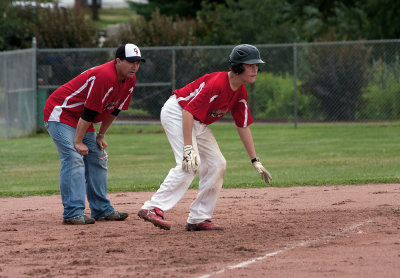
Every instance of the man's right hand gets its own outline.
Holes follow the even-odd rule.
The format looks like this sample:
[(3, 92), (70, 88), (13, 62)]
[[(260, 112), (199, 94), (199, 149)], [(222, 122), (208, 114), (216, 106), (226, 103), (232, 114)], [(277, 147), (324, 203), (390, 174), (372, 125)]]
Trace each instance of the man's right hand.
[(261, 163), (258, 158), (256, 158), (256, 162), (255, 160), (252, 164), (255, 169), (256, 169), (259, 174), (261, 174), (261, 178), (267, 183), (270, 183), (272, 180), (272, 176), (270, 174), (264, 167)]
[(182, 163), (182, 167), (184, 171), (189, 173), (194, 172), (192, 173), (196, 174), (200, 164), (200, 158), (196, 151), (194, 149), (192, 145), (187, 145), (185, 146), (184, 147), (183, 158)]
[(75, 148), (78, 153), (82, 155), (87, 155), (89, 151), (88, 147), (83, 143), (81, 142), (77, 143), (75, 143)]

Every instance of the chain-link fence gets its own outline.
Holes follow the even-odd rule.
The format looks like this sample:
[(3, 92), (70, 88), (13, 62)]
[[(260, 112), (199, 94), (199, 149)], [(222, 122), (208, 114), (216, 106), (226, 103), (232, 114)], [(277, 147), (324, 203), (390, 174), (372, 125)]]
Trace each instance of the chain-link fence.
[(302, 120), (343, 121), (374, 121), (378, 120), (391, 121), (400, 119), (400, 40), (391, 41), (370, 41), (304, 44), (294, 47), (296, 66), (294, 73), (297, 83), (295, 104), (297, 108), (297, 117)]
[[(293, 122), (297, 127), (297, 123), (315, 121), (391, 121), (400, 119), (400, 40), (387, 40), (383, 41), (364, 41), (263, 45), (257, 45), (265, 64), (261, 66), (255, 84), (248, 85), (249, 103), (253, 118), (258, 121)], [(130, 110), (121, 112), (119, 119), (139, 121), (158, 120), (161, 108), (174, 89), (182, 87), (202, 75), (212, 72), (229, 70), (228, 58), (233, 46), (193, 46), (191, 47), (142, 47), (141, 51), (146, 60), (137, 74), (137, 82)], [(46, 99), (53, 91), (85, 70), (114, 59), (115, 49), (99, 48), (95, 49), (37, 49), (37, 53), (38, 109), (41, 113)], [(6, 80), (30, 80), (34, 70), (30, 68), (30, 72), (18, 70), (13, 64), (9, 66), (3, 64), (2, 71), (7, 71), (7, 77), (0, 77)], [(4, 117), (6, 108), (1, 109), (0, 118), (8, 120), (16, 119), (18, 100), (10, 101), (10, 93), (5, 94), (0, 91), (0, 105), (4, 104), (3, 98), (8, 98), (8, 111), (12, 111), (13, 116)], [(7, 82), (1, 81), (0, 88), (11, 88)], [(35, 100), (29, 105), (32, 109)], [(43, 125), (39, 119), (38, 126)]]
[(0, 139), (26, 136), (36, 131), (37, 122), (36, 87), (36, 57), (34, 49), (0, 52)]

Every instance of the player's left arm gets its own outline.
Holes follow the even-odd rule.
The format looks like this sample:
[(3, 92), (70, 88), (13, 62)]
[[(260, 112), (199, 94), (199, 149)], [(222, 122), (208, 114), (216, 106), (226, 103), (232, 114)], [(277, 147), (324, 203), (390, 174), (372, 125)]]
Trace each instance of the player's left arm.
[(241, 140), (245, 148), (254, 167), (261, 176), (264, 181), (268, 183), (270, 183), (272, 179), (272, 177), (270, 174), (263, 166), (256, 155), (256, 153), (251, 131), (249, 127), (238, 127), (237, 125), (237, 130)]
[(193, 127), (194, 117), (190, 112), (184, 109), (182, 112), (182, 128), (184, 141), (184, 145), (192, 145), (192, 131)]

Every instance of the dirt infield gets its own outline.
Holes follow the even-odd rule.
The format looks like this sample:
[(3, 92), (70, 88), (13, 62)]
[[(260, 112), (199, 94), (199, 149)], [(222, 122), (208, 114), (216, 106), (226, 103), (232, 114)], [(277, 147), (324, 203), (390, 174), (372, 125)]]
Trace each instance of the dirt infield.
[(217, 277), (400, 277), (400, 184), (376, 184), (357, 186), (337, 186), (241, 189), (222, 189), (212, 221), (225, 227), (225, 231), (199, 232), (188, 232), (184, 229), (189, 207), (197, 192), (191, 189), (173, 210), (167, 212), (166, 216), (172, 225), (171, 231), (160, 230), (138, 218), (136, 214), (144, 202), (151, 196), (153, 192), (109, 194), (110, 198), (116, 209), (130, 213), (129, 219), (122, 222), (98, 222), (94, 225), (80, 226), (66, 226), (61, 223), (62, 206), (59, 195), (21, 198), (0, 198), (0, 277)]

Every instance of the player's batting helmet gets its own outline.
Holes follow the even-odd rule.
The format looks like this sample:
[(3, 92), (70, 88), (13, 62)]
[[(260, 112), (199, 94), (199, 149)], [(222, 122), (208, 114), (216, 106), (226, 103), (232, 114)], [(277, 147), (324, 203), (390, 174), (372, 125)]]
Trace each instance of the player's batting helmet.
[(247, 44), (242, 44), (233, 48), (233, 49), (229, 57), (229, 62), (230, 60), (232, 71), (238, 74), (239, 74), (243, 72), (243, 68), (240, 64), (260, 64), (264, 63), (260, 56), (259, 50), (254, 46)]

